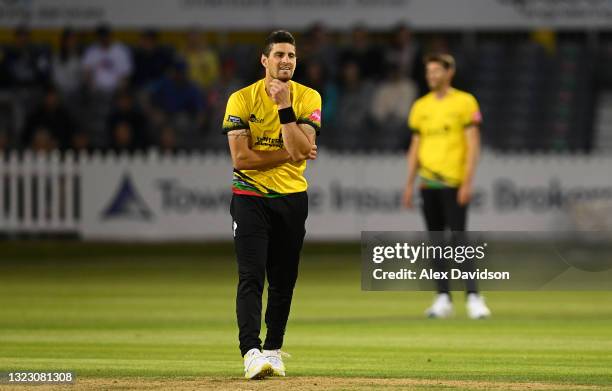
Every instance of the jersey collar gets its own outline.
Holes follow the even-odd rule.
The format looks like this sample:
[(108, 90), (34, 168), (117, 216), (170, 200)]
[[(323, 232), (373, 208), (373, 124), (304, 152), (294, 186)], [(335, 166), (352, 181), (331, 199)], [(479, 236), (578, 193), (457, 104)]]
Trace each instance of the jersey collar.
[(442, 101), (448, 98), (455, 93), (456, 90), (451, 86), (448, 90), (446, 94), (441, 98), (438, 98), (438, 97), (435, 92), (432, 91), (431, 94), (432, 94), (432, 98), (436, 101)]

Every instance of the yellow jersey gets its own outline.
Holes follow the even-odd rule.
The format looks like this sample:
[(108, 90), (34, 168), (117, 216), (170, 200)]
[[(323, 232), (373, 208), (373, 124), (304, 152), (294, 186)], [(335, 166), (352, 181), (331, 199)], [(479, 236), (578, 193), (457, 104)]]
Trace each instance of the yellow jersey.
[[(252, 150), (268, 151), (277, 150), (283, 148), (282, 132), (278, 114), (278, 107), (268, 95), (265, 86), (265, 80), (261, 79), (253, 84), (235, 92), (229, 97), (223, 122), (223, 129), (224, 133), (234, 130), (243, 129), (249, 129), (251, 136), (251, 146)], [(234, 170), (232, 189), (235, 194), (239, 194), (270, 197), (277, 197), (293, 193), (306, 191), (308, 184), (303, 174), (306, 168), (306, 161), (296, 162), (288, 162), (266, 170)], [(296, 116), (298, 124), (305, 123), (311, 125), (319, 134), (321, 123), (321, 97), (317, 91), (293, 81), (289, 81), (289, 86), (291, 94), (292, 106)]]
[(471, 125), (480, 125), (482, 118), (478, 103), (472, 94), (452, 88), (440, 100), (433, 91), (414, 102), (408, 120), (408, 126), (415, 133), (419, 135), (420, 141), (418, 153), (418, 174), (425, 187), (459, 187), (463, 181), (465, 176), (467, 142), (464, 130)]

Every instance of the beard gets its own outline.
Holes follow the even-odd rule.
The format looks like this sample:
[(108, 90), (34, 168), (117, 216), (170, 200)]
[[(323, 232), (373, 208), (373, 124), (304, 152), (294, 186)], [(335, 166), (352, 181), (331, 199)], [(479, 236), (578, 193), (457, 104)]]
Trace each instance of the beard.
[(293, 73), (293, 71), (291, 70), (284, 70), (278, 69), (275, 76), (272, 76), (275, 78), (283, 82), (287, 82), (292, 79)]
[(442, 82), (431, 82), (433, 83), (428, 83), (428, 86), (430, 90), (435, 91), (441, 88), (443, 84)]

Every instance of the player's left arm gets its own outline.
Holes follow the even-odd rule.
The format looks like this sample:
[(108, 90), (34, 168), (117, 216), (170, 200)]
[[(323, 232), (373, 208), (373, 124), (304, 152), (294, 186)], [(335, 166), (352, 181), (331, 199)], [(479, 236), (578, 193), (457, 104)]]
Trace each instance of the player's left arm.
[(482, 120), (479, 108), (476, 101), (474, 98), (470, 105), (469, 115), (468, 122), (464, 129), (464, 132), (466, 140), (466, 161), (464, 179), (459, 189), (457, 196), (457, 202), (461, 205), (467, 205), (471, 199), (472, 195), (473, 183), (477, 166), (480, 156), (481, 145), (480, 126)]
[(315, 141), (316, 133), (313, 127), (307, 124), (297, 124), (297, 122), (292, 122), (282, 125), (283, 145), (295, 163), (301, 161), (308, 159), (310, 153), (314, 148), (316, 151), (316, 146)]
[(301, 123), (297, 125), (304, 134), (305, 134), (309, 141), (311, 148), (303, 160), (314, 160), (317, 155), (317, 146), (315, 142), (316, 140), (316, 130), (311, 124)]

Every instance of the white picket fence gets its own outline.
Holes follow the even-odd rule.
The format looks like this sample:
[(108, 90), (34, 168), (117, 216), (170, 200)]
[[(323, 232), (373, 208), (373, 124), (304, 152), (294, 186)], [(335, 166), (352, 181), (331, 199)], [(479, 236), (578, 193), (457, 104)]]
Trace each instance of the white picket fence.
[(7, 156), (0, 155), (0, 231), (9, 234), (32, 233), (73, 233), (79, 231), (79, 216), (80, 172), (77, 157), (69, 151), (62, 157), (58, 151), (47, 154), (36, 154), (26, 150), (23, 154), (11, 153)]
[[(7, 156), (0, 155), (0, 234), (9, 236), (59, 234), (75, 234), (86, 239), (112, 239), (141, 238), (153, 240), (226, 238), (227, 234), (227, 211), (231, 163), (227, 154), (195, 153), (163, 154), (154, 150), (136, 155), (94, 152), (76, 154), (55, 152), (44, 154), (10, 152)], [(535, 230), (566, 229), (612, 231), (612, 182), (609, 173), (612, 168), (612, 156), (606, 155), (517, 155), (507, 156), (484, 153), (476, 185), (481, 195), (481, 205), (472, 209), (470, 217), (474, 229)], [(310, 163), (308, 178), (311, 183), (312, 209), (309, 213), (310, 238), (325, 239), (357, 239), (361, 230), (414, 230), (423, 229), (419, 215), (402, 210), (395, 203), (402, 187), (396, 180), (405, 176), (405, 157), (401, 155), (322, 153), (316, 161)], [(145, 209), (152, 218), (143, 219), (133, 214), (134, 208)], [(562, 206), (556, 205), (561, 198), (566, 200)], [(116, 202), (115, 213), (108, 212)]]

